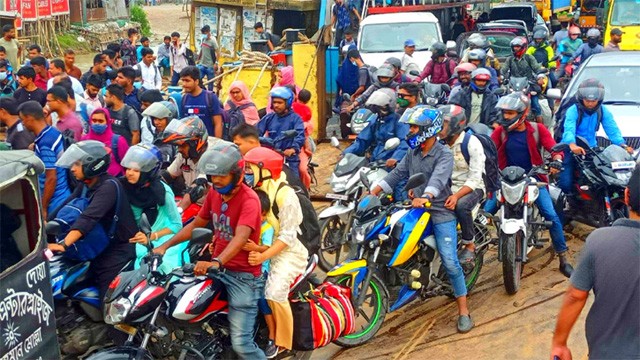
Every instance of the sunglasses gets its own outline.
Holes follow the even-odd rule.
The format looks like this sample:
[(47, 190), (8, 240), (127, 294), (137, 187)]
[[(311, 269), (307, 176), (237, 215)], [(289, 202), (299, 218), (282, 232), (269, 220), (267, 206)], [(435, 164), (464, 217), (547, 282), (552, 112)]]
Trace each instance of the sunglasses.
[(402, 99), (409, 97), (413, 97), (413, 95), (409, 94), (398, 93), (397, 96)]

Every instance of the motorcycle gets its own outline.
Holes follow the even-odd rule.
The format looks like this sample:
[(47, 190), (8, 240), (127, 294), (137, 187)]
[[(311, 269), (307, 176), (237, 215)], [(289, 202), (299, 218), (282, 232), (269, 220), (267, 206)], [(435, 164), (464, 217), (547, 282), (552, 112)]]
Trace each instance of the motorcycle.
[[(347, 154), (337, 163), (330, 179), (332, 193), (327, 193), (326, 197), (333, 200), (332, 204), (321, 212), (318, 216), (321, 233), (321, 245), (318, 253), (320, 269), (327, 271), (346, 259), (355, 255), (354, 251), (356, 247), (351, 238), (349, 230), (352, 224), (354, 212), (363, 193), (370, 189), (362, 183), (360, 174), (364, 173), (370, 183), (376, 184), (383, 179), (387, 174), (385, 161), (377, 161), (369, 163), (366, 157), (362, 157), (352, 154)], [(391, 138), (385, 144), (384, 150), (394, 150), (401, 143), (399, 138)], [(338, 149), (339, 141), (333, 137), (331, 144)]]
[(543, 220), (535, 203), (539, 195), (539, 188), (548, 186), (546, 182), (539, 181), (533, 176), (548, 174), (545, 166), (534, 166), (528, 173), (522, 168), (515, 166), (508, 166), (501, 171), (501, 189), (496, 192), (496, 197), (500, 205), (499, 215), (495, 217), (496, 227), (498, 231), (498, 260), (502, 262), (504, 286), (508, 294), (515, 294), (519, 289), (523, 268), (528, 259), (527, 255), (534, 247), (541, 248), (549, 239), (542, 239), (542, 232), (551, 227), (552, 222)]
[[(564, 219), (566, 223), (575, 220), (597, 228), (609, 226), (617, 219), (629, 217), (628, 210), (624, 198), (624, 191), (636, 165), (636, 161), (633, 156), (617, 145), (610, 145), (606, 148), (596, 147), (592, 149), (584, 138), (576, 137), (576, 144), (586, 150), (585, 156), (572, 154), (576, 164), (575, 171), (575, 193), (567, 196), (554, 184), (549, 188), (557, 212), (565, 214)], [(562, 150), (568, 150), (568, 145), (560, 144), (556, 146)]]
[(448, 103), (447, 102), (447, 97), (451, 90), (450, 86), (446, 84), (433, 84), (425, 80), (421, 84), (421, 93), (422, 103), (434, 107)]
[[(387, 313), (401, 308), (419, 297), (423, 300), (442, 295), (453, 297), (453, 292), (437, 250), (433, 227), (428, 207), (414, 208), (410, 201), (392, 203), (386, 197), (379, 198), (373, 195), (367, 195), (358, 204), (351, 231), (351, 235), (358, 247), (357, 256), (338, 265), (327, 274), (329, 280), (337, 284), (350, 287), (353, 295), (352, 302), (356, 311), (356, 332), (337, 339), (336, 344), (345, 347), (353, 347), (363, 344), (373, 338), (382, 325)], [(469, 291), (473, 288), (478, 278), (482, 267), (484, 255), (490, 243), (489, 234), (482, 220), (476, 218), (474, 225), (476, 229), (476, 258), (473, 268), (464, 270), (466, 287)], [(418, 187), (426, 182), (426, 176), (420, 173), (412, 176), (407, 181), (406, 190)], [(361, 173), (361, 180), (366, 186), (370, 185), (365, 173)], [(390, 307), (391, 291), (395, 300)], [(463, 245), (459, 243), (458, 250), (462, 249)]]

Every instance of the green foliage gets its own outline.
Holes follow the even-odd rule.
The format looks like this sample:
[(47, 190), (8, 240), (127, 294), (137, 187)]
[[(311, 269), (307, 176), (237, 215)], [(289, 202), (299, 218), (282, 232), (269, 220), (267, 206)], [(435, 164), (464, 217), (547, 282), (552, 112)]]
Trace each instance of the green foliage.
[(148, 36), (152, 35), (149, 21), (148, 21), (146, 12), (144, 11), (142, 7), (138, 5), (135, 5), (130, 7), (130, 15), (131, 21), (137, 22), (141, 24), (141, 32), (143, 36)]
[(81, 42), (77, 40), (78, 34), (72, 33), (67, 33), (65, 34), (61, 34), (57, 35), (57, 39), (60, 46), (63, 51), (67, 49), (71, 49), (82, 52), (91, 50), (88, 42)]

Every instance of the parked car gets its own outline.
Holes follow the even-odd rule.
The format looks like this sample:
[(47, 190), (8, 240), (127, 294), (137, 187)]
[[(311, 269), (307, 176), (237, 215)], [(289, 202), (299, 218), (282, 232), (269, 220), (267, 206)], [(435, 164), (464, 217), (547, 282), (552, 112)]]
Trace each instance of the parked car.
[(485, 23), (481, 23), (476, 25), (477, 30), (483, 33), (490, 31), (496, 31), (513, 33), (516, 36), (521, 36), (528, 37), (529, 32), (526, 26), (523, 21), (516, 20), (512, 21), (507, 20), (503, 21), (498, 21)]
[[(496, 4), (491, 10), (489, 14), (490, 21), (515, 20), (521, 20), (525, 22), (528, 30), (531, 32), (534, 26), (538, 24), (538, 14), (536, 5), (531, 2), (512, 2), (508, 3), (504, 3)], [(542, 24), (544, 24), (544, 20), (542, 20)]]
[[(517, 35), (512, 32), (503, 31), (478, 31), (481, 33), (486, 36), (491, 48), (498, 60), (502, 63), (506, 60), (506, 58), (512, 54), (510, 45), (510, 41), (517, 36)], [(457, 53), (463, 56), (465, 51), (468, 47), (468, 38), (473, 34), (477, 32), (467, 32), (459, 35), (456, 41), (456, 49)]]
[[(598, 79), (605, 86), (605, 94), (603, 103), (611, 112), (627, 144), (635, 149), (640, 148), (640, 107), (640, 93), (639, 89), (640, 79), (640, 51), (629, 51), (620, 56), (620, 52), (607, 52), (594, 55), (588, 58), (580, 67), (568, 85), (563, 96), (558, 89), (550, 89), (547, 94), (551, 98), (561, 98), (560, 109), (566, 108), (568, 103), (575, 94), (581, 82), (590, 78)], [(598, 132), (598, 145), (605, 147), (610, 144), (601, 126)], [(560, 112), (556, 116), (564, 116)]]

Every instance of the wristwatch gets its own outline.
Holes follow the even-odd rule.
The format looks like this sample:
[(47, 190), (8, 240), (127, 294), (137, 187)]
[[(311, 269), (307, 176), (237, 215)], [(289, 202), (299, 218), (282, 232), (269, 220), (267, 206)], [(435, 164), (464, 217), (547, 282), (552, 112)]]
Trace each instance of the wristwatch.
[(178, 207), (177, 210), (180, 215), (182, 215), (184, 211), (184, 209), (180, 207)]
[(218, 268), (221, 269), (223, 266), (222, 261), (218, 258), (217, 257), (212, 259), (212, 262), (214, 262), (218, 264)]
[(67, 248), (68, 250), (68, 246), (64, 241), (60, 243), (60, 244), (66, 252)]

